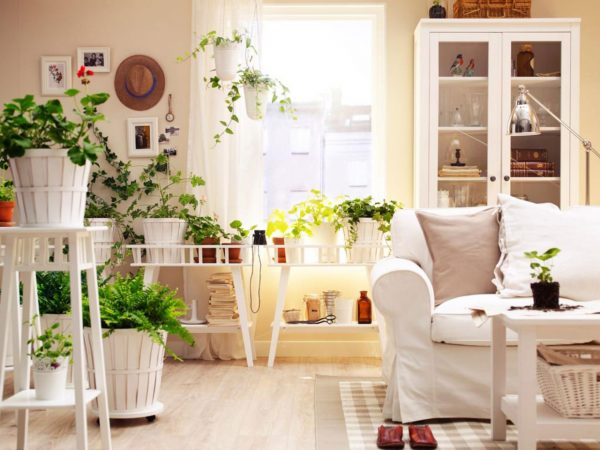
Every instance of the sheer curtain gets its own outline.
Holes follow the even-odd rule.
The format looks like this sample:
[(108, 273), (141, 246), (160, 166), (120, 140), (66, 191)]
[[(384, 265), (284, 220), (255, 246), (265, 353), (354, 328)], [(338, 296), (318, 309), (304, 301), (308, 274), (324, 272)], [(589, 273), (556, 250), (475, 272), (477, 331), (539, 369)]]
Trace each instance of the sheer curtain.
[[(203, 189), (206, 199), (203, 214), (216, 214), (221, 225), (226, 229), (232, 220), (239, 219), (246, 225), (260, 223), (263, 203), (262, 122), (247, 119), (242, 99), (237, 101), (236, 113), (240, 121), (234, 129), (234, 135), (224, 135), (221, 143), (215, 146), (213, 136), (220, 131), (219, 121), (228, 118), (224, 92), (208, 88), (203, 80), (214, 74), (213, 47), (207, 47), (207, 51), (191, 61), (190, 112), (187, 164), (188, 170), (203, 177), (207, 184)], [(256, 48), (260, 49), (260, 28), (262, 0), (193, 0), (191, 48), (195, 47), (201, 36), (212, 30), (223, 36), (230, 36), (233, 30), (245, 30), (249, 33)], [(196, 335), (196, 347), (184, 350), (181, 355), (188, 358), (219, 359), (243, 358), (244, 354), (240, 335)], [(191, 269), (184, 269), (184, 287), (186, 300), (208, 298), (204, 282), (210, 273), (208, 269)], [(201, 317), (205, 316), (207, 305), (203, 302), (198, 302), (198, 312)]]

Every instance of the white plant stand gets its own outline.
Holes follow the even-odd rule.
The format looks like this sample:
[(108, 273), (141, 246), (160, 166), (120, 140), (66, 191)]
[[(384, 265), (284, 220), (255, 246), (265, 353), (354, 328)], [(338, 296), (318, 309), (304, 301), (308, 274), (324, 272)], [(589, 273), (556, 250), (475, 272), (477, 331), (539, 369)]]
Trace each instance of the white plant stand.
[[(132, 245), (127, 247), (133, 251), (133, 267), (144, 267), (144, 283), (149, 284), (157, 282), (161, 267), (180, 267), (184, 268), (197, 267), (218, 267), (229, 268), (232, 274), (239, 316), (239, 325), (233, 325), (221, 326), (205, 324), (181, 324), (193, 334), (212, 333), (231, 334), (241, 332), (248, 367), (254, 367), (255, 353), (250, 331), (253, 324), (249, 319), (246, 300), (243, 268), (251, 266), (250, 253), (253, 247), (249, 245), (155, 245)], [(217, 259), (215, 263), (203, 263), (202, 258), (202, 249), (217, 249)], [(228, 248), (241, 248), (242, 263), (230, 263)], [(152, 249), (152, 258), (144, 258), (144, 254)], [(174, 251), (178, 256), (178, 261), (172, 258)]]
[[(518, 450), (535, 450), (537, 440), (552, 440), (557, 439), (576, 440), (589, 438), (600, 440), (600, 419), (571, 419), (563, 417), (544, 403), (543, 397), (537, 395), (538, 387), (536, 375), (537, 341), (543, 339), (575, 339), (581, 341), (598, 339), (600, 335), (600, 316), (577, 314), (565, 312), (540, 315), (524, 315), (518, 312), (508, 312), (492, 317), (492, 440), (499, 441), (506, 441), (506, 420), (510, 420), (518, 427)], [(506, 328), (513, 329), (518, 335), (518, 359), (519, 381), (518, 395), (506, 395)]]
[[(272, 334), (269, 353), (268, 368), (274, 367), (280, 332), (285, 331), (320, 333), (348, 333), (375, 332), (379, 330), (379, 325), (375, 321), (370, 324), (359, 324), (355, 322), (348, 324), (289, 324), (283, 321), (282, 317), (291, 269), (305, 267), (330, 267), (334, 268), (353, 267), (362, 267), (366, 269), (367, 277), (370, 281), (371, 270), (385, 249), (385, 245), (379, 244), (354, 244), (353, 249), (358, 249), (365, 255), (373, 255), (373, 259), (362, 258), (360, 262), (348, 262), (345, 246), (331, 245), (271, 245), (267, 246), (269, 266), (281, 267), (277, 299), (272, 326)], [(289, 263), (278, 263), (278, 251), (282, 248), (299, 251), (299, 262)], [(335, 255), (331, 262), (320, 262), (322, 254)], [(373, 302), (371, 311), (376, 311)]]
[[(106, 388), (95, 257), (92, 233), (97, 229), (80, 227), (70, 228), (24, 228), (16, 227), (0, 229), (0, 237), (5, 247), (5, 252), (0, 307), (0, 386), (4, 385), (5, 367), (9, 323), (23, 325), (12, 327), (14, 370), (14, 389), (16, 394), (4, 401), (0, 389), (0, 409), (17, 409), (17, 449), (27, 449), (28, 413), (29, 409), (48, 409), (74, 407), (76, 422), (76, 449), (87, 450), (87, 404), (96, 398), (99, 405), (99, 417), (102, 447), (111, 450), (110, 429)], [(31, 335), (30, 319), (38, 312), (35, 276), (35, 271), (61, 271), (70, 273), (73, 350), (73, 367), (74, 389), (68, 389), (62, 399), (55, 401), (41, 401), (35, 399), (35, 390), (30, 388), (30, 360), (27, 342)], [(93, 361), (99, 369), (96, 379), (96, 389), (86, 389), (84, 373), (85, 365), (83, 338), (81, 278), (81, 270), (86, 272), (90, 310)], [(20, 320), (18, 288), (19, 274), (23, 283), (23, 312)]]

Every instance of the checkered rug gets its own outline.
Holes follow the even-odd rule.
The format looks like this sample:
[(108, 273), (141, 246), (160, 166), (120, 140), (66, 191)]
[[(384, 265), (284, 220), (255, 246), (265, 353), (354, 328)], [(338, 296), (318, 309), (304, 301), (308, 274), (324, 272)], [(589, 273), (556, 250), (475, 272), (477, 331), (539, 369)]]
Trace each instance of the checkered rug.
[[(317, 449), (322, 450), (342, 449), (346, 448), (352, 450), (366, 450), (377, 449), (376, 443), (377, 429), (381, 424), (385, 424), (382, 414), (382, 408), (385, 395), (385, 384), (379, 380), (355, 379), (335, 379), (338, 390), (337, 397), (341, 404), (343, 424), (338, 422), (340, 428), (345, 428), (345, 436), (340, 432), (337, 440), (341, 445), (333, 447), (330, 442), (326, 447), (319, 437), (319, 407), (316, 408), (317, 432)], [(490, 440), (490, 424), (483, 422), (445, 422), (429, 423), (432, 431), (438, 442), (438, 449), (443, 450), (487, 450), (505, 449), (516, 450), (517, 430), (512, 426), (508, 426), (508, 442), (494, 442)], [(582, 441), (571, 443), (557, 441), (538, 443), (538, 450), (600, 450), (600, 443), (593, 441)], [(330, 422), (327, 432), (332, 435), (336, 434), (333, 426)], [(409, 449), (407, 433), (406, 428), (405, 437), (407, 444), (405, 448)], [(318, 377), (317, 385), (320, 379), (329, 377)], [(335, 388), (332, 382), (329, 388)]]

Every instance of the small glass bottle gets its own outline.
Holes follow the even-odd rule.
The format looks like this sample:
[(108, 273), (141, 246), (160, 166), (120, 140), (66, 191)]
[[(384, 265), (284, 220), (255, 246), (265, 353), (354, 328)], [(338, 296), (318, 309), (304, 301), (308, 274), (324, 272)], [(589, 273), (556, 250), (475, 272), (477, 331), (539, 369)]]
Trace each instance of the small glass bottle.
[(367, 295), (367, 291), (360, 291), (360, 297), (357, 301), (357, 318), (359, 324), (372, 324), (372, 310), (371, 301)]

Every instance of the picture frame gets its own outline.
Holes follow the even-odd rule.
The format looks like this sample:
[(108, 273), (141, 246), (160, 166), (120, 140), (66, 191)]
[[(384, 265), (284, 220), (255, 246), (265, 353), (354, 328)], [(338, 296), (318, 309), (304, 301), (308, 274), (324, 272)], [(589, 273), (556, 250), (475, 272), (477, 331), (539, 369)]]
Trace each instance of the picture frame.
[(86, 68), (98, 73), (106, 73), (110, 72), (110, 47), (79, 47), (77, 50), (77, 67), (85, 66)]
[(158, 156), (159, 152), (158, 125), (158, 117), (138, 117), (127, 119), (128, 139), (128, 158), (149, 157), (154, 157)]
[(72, 87), (72, 61), (71, 56), (41, 56), (41, 96), (65, 96), (64, 92)]

